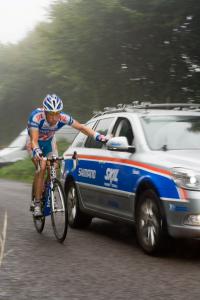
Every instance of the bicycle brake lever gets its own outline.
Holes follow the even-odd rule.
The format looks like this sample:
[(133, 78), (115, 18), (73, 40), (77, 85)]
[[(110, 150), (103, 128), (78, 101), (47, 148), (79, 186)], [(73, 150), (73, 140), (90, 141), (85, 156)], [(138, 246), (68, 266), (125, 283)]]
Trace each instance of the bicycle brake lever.
[(78, 156), (76, 151), (75, 150), (72, 156), (73, 164), (73, 168), (72, 166), (71, 172), (72, 172), (77, 168), (78, 162)]
[(72, 156), (72, 159), (77, 159), (77, 152), (75, 150)]

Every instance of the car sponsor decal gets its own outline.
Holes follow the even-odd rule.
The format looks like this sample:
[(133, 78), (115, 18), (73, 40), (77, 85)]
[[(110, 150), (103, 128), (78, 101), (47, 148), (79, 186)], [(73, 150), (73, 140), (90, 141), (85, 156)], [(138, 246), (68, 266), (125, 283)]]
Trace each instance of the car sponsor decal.
[(96, 177), (96, 170), (82, 168), (78, 168), (78, 175), (79, 177), (83, 177), (93, 179), (97, 178)]
[[(127, 159), (108, 157), (92, 155), (85, 155), (79, 154), (78, 157), (79, 163), (79, 167), (74, 171), (73, 175), (77, 181), (87, 184), (93, 184), (97, 186), (106, 188), (115, 189), (126, 192), (137, 193), (137, 188), (143, 179), (151, 181), (155, 183), (158, 190), (160, 198), (167, 201), (179, 201), (183, 202), (187, 201), (187, 195), (185, 190), (178, 188), (174, 182), (171, 176), (171, 171), (164, 169), (144, 163)], [(70, 165), (72, 154), (65, 154), (66, 162), (65, 168), (68, 169)], [(91, 181), (92, 178), (93, 183)]]
[(107, 168), (106, 171), (106, 175), (104, 177), (104, 181), (105, 179), (104, 185), (108, 187), (117, 188), (118, 186), (118, 177), (119, 169), (117, 169)]
[[(164, 175), (171, 178), (171, 173), (169, 170), (163, 169), (156, 167), (143, 163), (136, 161), (126, 159), (109, 157), (100, 156), (84, 155), (80, 154), (82, 155), (78, 155), (78, 159), (83, 159), (99, 161), (111, 162), (129, 165), (129, 166), (131, 165), (137, 167), (141, 169), (147, 170), (155, 173)], [(64, 156), (72, 156), (72, 154), (67, 154)]]

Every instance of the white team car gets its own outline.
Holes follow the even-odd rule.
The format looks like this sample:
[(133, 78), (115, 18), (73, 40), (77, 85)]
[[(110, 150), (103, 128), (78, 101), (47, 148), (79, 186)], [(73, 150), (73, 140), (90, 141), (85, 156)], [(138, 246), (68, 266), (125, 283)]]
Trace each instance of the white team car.
[[(200, 238), (200, 232), (200, 105), (182, 104), (173, 104), (169, 105), (163, 104), (133, 104), (105, 110), (92, 118), (87, 124), (98, 132), (111, 137), (106, 145), (97, 142), (92, 138), (79, 133), (72, 144), (64, 154), (65, 161), (62, 167), (62, 179), (65, 189), (68, 205), (69, 223), (71, 227), (82, 227), (90, 224), (93, 217), (99, 217), (104, 219), (121, 221), (135, 225), (138, 240), (141, 247), (148, 253), (155, 253), (162, 249), (168, 236), (177, 237)], [(78, 163), (75, 168), (72, 157), (75, 152), (74, 158), (78, 157)]]

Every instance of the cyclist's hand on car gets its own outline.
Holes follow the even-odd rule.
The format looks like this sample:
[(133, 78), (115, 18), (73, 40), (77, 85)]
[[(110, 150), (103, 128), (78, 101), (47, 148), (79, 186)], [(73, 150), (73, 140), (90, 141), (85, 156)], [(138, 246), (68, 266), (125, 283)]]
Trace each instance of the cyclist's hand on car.
[(40, 148), (34, 148), (33, 151), (33, 158), (35, 158), (37, 160), (42, 160), (42, 155), (43, 157), (42, 152)]
[(98, 133), (96, 133), (95, 136), (95, 140), (99, 142), (106, 143), (107, 143), (108, 139), (105, 135)]

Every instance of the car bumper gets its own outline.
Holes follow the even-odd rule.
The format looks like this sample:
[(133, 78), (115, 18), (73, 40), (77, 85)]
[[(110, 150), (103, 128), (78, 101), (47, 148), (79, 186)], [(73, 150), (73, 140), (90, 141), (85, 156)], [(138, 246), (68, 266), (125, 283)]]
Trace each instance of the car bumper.
[(176, 225), (170, 225), (172, 226), (168, 226), (168, 231), (169, 235), (175, 238), (200, 238), (200, 226), (188, 226), (184, 225), (180, 226)]
[[(200, 238), (200, 192), (198, 191), (185, 191), (185, 195), (187, 195), (187, 198), (178, 200), (179, 201), (172, 201), (164, 202), (164, 204), (167, 220), (168, 227), (168, 231), (169, 235), (173, 237), (188, 238)], [(188, 222), (188, 218), (191, 216), (197, 216), (198, 218), (198, 222), (194, 224), (195, 223)]]

